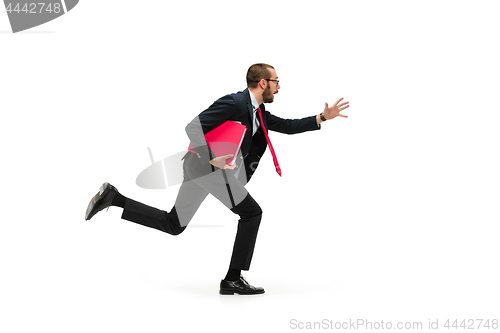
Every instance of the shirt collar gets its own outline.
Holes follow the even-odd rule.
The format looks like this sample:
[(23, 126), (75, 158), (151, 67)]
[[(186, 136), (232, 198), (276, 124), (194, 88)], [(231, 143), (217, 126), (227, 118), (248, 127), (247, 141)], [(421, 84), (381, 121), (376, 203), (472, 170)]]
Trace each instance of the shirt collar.
[(259, 106), (259, 105), (256, 99), (253, 94), (250, 90), (249, 91), (248, 89), (251, 100), (254, 112)]

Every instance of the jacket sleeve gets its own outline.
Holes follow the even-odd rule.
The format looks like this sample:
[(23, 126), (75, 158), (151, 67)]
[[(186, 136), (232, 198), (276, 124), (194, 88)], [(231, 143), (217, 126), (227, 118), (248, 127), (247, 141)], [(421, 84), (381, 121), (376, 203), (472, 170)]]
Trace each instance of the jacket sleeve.
[(302, 133), (308, 131), (315, 130), (319, 130), (321, 127), (321, 125), (317, 125), (316, 116), (312, 116), (299, 119), (284, 119), (276, 116), (267, 111), (265, 111), (267, 119), (268, 129), (274, 131), (286, 134), (295, 134)]
[(204, 165), (210, 162), (215, 157), (213, 153), (210, 149), (205, 139), (204, 135), (223, 123), (229, 119), (235, 108), (235, 102), (233, 96), (227, 95), (214, 102), (209, 108), (202, 112), (187, 125), (185, 130), (201, 164)]

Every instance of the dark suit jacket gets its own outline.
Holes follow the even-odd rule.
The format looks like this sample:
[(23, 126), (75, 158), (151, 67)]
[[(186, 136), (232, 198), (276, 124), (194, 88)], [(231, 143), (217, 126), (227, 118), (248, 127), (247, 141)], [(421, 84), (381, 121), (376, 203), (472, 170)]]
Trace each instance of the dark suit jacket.
[[(253, 137), (253, 124), (251, 116), (253, 109), (248, 88), (237, 93), (227, 95), (217, 100), (207, 109), (201, 113), (186, 126), (186, 132), (193, 146), (204, 173), (212, 172), (215, 168), (208, 162), (215, 157), (208, 146), (205, 140), (204, 135), (221, 124), (228, 120), (240, 122), (248, 128), (241, 146), (241, 156), (244, 160), (238, 159), (237, 166), (240, 167), (244, 163), (246, 173), (247, 177), (247, 181), (251, 178), (257, 167), (259, 162), (267, 147), (267, 142), (261, 125)], [(260, 104), (265, 129), (288, 134), (295, 134), (307, 131), (320, 129), (316, 120), (316, 116), (312, 116), (300, 119), (284, 119), (276, 116), (265, 110), (264, 104)]]

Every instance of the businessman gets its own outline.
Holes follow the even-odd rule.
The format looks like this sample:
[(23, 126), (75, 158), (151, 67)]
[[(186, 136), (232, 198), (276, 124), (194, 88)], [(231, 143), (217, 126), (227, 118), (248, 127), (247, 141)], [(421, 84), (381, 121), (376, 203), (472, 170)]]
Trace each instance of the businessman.
[[(262, 216), (262, 209), (244, 187), (252, 177), (264, 152), (269, 147), (277, 174), (281, 177), (281, 168), (268, 131), (293, 134), (320, 129), (322, 122), (339, 117), (348, 117), (339, 113), (348, 108), (350, 104), (339, 99), (331, 108), (326, 102), (322, 113), (300, 119), (284, 119), (267, 112), (264, 104), (272, 103), (280, 88), (278, 76), (273, 66), (260, 63), (251, 66), (246, 73), (247, 89), (234, 94), (227, 95), (217, 100), (207, 109), (194, 118), (185, 128), (195, 152), (188, 152), (183, 158), (184, 179), (173, 207), (170, 212), (151, 207), (122, 195), (115, 187), (108, 183), (104, 183), (88, 205), (85, 218), (89, 220), (98, 212), (110, 206), (123, 207), (122, 219), (130, 221), (174, 235), (178, 235), (183, 232), (203, 201), (209, 193), (222, 202), (226, 207), (239, 216), (238, 226), (228, 272), (220, 284), (219, 293), (223, 295), (241, 294), (246, 295), (264, 293), (264, 288), (251, 286), (241, 274), (241, 270), (249, 270), (250, 265)], [(226, 163), (234, 155), (215, 156), (206, 141), (204, 135), (228, 120), (242, 123), (247, 129), (235, 162), (231, 165)]]

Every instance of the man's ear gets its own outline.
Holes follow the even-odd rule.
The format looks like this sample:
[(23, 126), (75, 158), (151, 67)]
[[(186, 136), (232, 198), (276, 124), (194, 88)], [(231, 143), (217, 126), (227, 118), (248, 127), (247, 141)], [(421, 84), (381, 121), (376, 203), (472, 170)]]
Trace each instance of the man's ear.
[(263, 89), (265, 90), (267, 82), (265, 79), (261, 79), (259, 82), (259, 86)]

